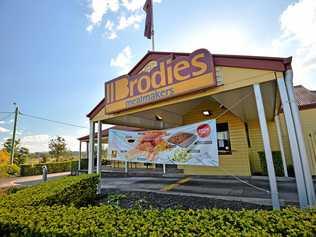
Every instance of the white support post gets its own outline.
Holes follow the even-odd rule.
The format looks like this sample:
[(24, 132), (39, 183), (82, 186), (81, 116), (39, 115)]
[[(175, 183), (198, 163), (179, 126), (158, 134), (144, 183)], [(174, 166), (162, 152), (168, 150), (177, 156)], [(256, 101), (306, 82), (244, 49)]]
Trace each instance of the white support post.
[(126, 160), (125, 163), (125, 173), (128, 173), (128, 164)]
[(276, 128), (278, 139), (280, 150), (282, 161), (284, 176), (287, 177), (288, 177), (288, 174), (286, 161), (284, 149), (283, 142), (282, 134), (280, 124), (279, 115), (275, 115), (274, 119), (275, 121)]
[(166, 164), (163, 164), (163, 174), (166, 174)]
[(101, 158), (102, 152), (101, 154), (102, 144), (102, 125), (101, 121), (98, 121), (98, 125), (97, 130), (98, 128), (97, 134), (98, 132), (97, 137), (97, 167), (96, 171), (98, 175), (99, 174), (101, 173), (101, 160), (102, 156)]
[(297, 137), (299, 148), (302, 166), (306, 185), (308, 201), (310, 207), (314, 205), (315, 203), (315, 192), (311, 173), (310, 169), (310, 165), (308, 159), (308, 154), (307, 156), (305, 141), (301, 124), (300, 114), (295, 96), (293, 86), (293, 71), (290, 69), (286, 71), (285, 76), (285, 82), (287, 90), (287, 92), (292, 113), (293, 120)]
[(80, 165), (82, 157), (82, 141), (79, 141), (79, 156), (78, 167), (78, 171), (80, 171), (80, 167), (81, 169)]
[(93, 171), (94, 161), (94, 133), (95, 123), (92, 121), (90, 121), (90, 125), (89, 142), (89, 146), (88, 163), (88, 172), (90, 175)]
[(284, 80), (283, 78), (278, 78), (277, 81), (280, 96), (284, 113), (287, 128), (289, 139), (294, 169), (298, 195), (300, 206), (301, 208), (308, 207), (307, 191), (306, 188), (300, 156), (298, 144), (295, 129), (294, 122), (293, 122), (291, 110)]
[(272, 203), (273, 208), (275, 209), (279, 209), (280, 207), (278, 192), (275, 173), (271, 148), (270, 144), (269, 133), (266, 120), (263, 102), (261, 93), (260, 86), (259, 84), (253, 84), (256, 101), (258, 114), (261, 131), (262, 134), (265, 153), (266, 160), (269, 179), (270, 188)]
[(86, 145), (86, 159), (88, 159), (89, 153), (89, 143), (87, 140)]

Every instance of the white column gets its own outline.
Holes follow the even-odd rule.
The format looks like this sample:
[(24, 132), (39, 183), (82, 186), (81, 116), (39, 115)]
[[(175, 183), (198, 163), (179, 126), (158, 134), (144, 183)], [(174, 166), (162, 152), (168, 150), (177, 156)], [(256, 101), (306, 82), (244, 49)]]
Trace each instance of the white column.
[(79, 158), (78, 167), (78, 171), (80, 171), (80, 164), (82, 157), (82, 143), (83, 142), (79, 141)]
[(87, 140), (86, 145), (86, 159), (88, 159), (89, 151), (89, 143)]
[(102, 142), (102, 125), (101, 121), (98, 121), (98, 125), (97, 130), (98, 128), (97, 134), (98, 132), (97, 139), (97, 167), (96, 171), (99, 175), (101, 172), (101, 160), (102, 156), (101, 158)]
[(163, 174), (166, 174), (166, 164), (163, 164)]
[(273, 162), (272, 153), (270, 144), (269, 133), (266, 120), (263, 102), (261, 93), (260, 86), (259, 84), (253, 84), (256, 101), (258, 114), (263, 141), (267, 166), (267, 168), (269, 179), (270, 188), (272, 203), (274, 209), (279, 209), (280, 207), (278, 192), (275, 173)]
[(300, 153), (301, 160), (303, 171), (304, 176), (306, 184), (309, 205), (312, 206), (315, 204), (315, 192), (314, 188), (310, 169), (310, 165), (308, 159), (308, 155), (307, 155), (305, 142), (303, 130), (301, 124), (300, 114), (294, 92), (293, 85), (293, 71), (290, 69), (286, 71), (285, 76), (285, 82), (289, 99), (291, 109), (297, 137)]
[(283, 142), (282, 134), (280, 124), (279, 116), (277, 115), (276, 114), (274, 118), (275, 122), (276, 128), (278, 139), (280, 150), (282, 161), (284, 176), (287, 177), (288, 177), (288, 174), (286, 161), (284, 149)]
[(125, 173), (128, 173), (128, 164), (126, 160), (125, 163)]
[(305, 181), (303, 173), (302, 165), (300, 159), (299, 149), (297, 141), (294, 123), (292, 117), (291, 111), (287, 94), (285, 83), (283, 78), (278, 78), (277, 81), (281, 100), (287, 128), (289, 139), (294, 169), (297, 186), (297, 190), (299, 199), (300, 207), (308, 207), (307, 191), (306, 188)]
[(90, 121), (90, 125), (89, 142), (89, 146), (88, 163), (88, 172), (90, 175), (93, 171), (94, 161), (94, 133), (95, 123), (92, 121)]

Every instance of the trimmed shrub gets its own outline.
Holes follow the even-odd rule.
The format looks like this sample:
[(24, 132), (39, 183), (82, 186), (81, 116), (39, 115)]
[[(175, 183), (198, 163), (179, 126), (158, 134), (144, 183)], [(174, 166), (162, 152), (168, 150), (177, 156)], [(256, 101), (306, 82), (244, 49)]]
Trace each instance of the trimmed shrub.
[(316, 213), (314, 209), (299, 209), (293, 208), (273, 211), (253, 210), (234, 211), (227, 209), (212, 209), (190, 210), (167, 209), (163, 210), (153, 209), (126, 209), (113, 205), (90, 206), (77, 208), (76, 206), (84, 204), (95, 197), (98, 175), (84, 175), (73, 177), (66, 177), (21, 190), (0, 199), (0, 236), (156, 236), (278, 236), (316, 236)]
[(79, 208), (64, 206), (44, 206), (24, 208), (20, 207), (16, 208), (0, 208), (0, 229), (3, 236), (105, 236), (219, 236), (315, 236), (316, 230), (315, 211), (311, 210), (285, 209), (281, 211), (264, 211), (252, 210), (234, 211), (227, 209), (178, 210), (174, 209), (167, 209), (163, 211), (155, 209), (142, 210), (140, 209), (124, 209), (108, 205)]
[[(272, 151), (273, 160), (276, 176), (280, 176), (278, 177), (284, 176), (283, 165), (280, 151)], [(262, 169), (263, 171), (263, 175), (268, 175), (266, 163), (265, 154), (264, 152), (258, 152), (261, 164)]]
[(80, 169), (83, 170), (87, 170), (88, 168), (88, 159), (81, 159), (80, 164)]
[(6, 196), (0, 200), (0, 206), (21, 207), (46, 205), (50, 206), (56, 204), (60, 205), (65, 204), (69, 204), (78, 206), (83, 205), (88, 203), (96, 197), (97, 185), (99, 181), (98, 175), (79, 175), (81, 176), (65, 177), (54, 180), (42, 183), (19, 191), (13, 194)]
[(19, 175), (20, 171), (20, 169), (18, 165), (14, 164), (10, 165), (12, 164), (0, 164), (0, 177), (3, 177), (13, 175)]
[(21, 176), (25, 176), (40, 175), (42, 174), (42, 166), (45, 165), (47, 166), (48, 172), (49, 173), (54, 173), (63, 172), (72, 171), (72, 167), (78, 166), (78, 161), (64, 161), (66, 162), (61, 162), (45, 163), (30, 165), (32, 164), (23, 164), (19, 167), (21, 168), (20, 173)]

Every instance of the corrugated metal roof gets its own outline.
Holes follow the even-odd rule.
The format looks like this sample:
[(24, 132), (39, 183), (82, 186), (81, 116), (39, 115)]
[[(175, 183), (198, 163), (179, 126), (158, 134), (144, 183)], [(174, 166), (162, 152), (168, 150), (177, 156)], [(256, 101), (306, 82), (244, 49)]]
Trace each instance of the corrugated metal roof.
[(313, 91), (309, 90), (303, 86), (302, 85), (298, 85), (294, 87), (295, 95), (299, 106), (304, 106), (316, 103), (316, 91)]
[[(116, 126), (115, 126), (102, 130), (102, 138), (107, 137), (109, 132), (109, 129), (113, 128), (113, 129), (129, 131), (140, 131), (145, 129), (143, 129), (134, 127), (122, 126), (118, 125)], [(77, 139), (80, 141), (85, 142), (89, 140), (89, 135), (84, 136)], [(97, 138), (97, 134), (96, 132), (94, 138)]]

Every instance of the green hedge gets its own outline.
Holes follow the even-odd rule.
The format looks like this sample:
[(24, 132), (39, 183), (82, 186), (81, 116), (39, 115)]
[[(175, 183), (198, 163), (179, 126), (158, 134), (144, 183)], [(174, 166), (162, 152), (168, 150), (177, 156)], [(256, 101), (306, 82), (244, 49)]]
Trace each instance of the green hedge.
[(54, 173), (72, 171), (76, 167), (78, 167), (78, 161), (67, 161), (63, 162), (45, 163), (40, 164), (36, 164), (32, 165), (28, 164), (22, 164), (20, 167), (20, 175), (23, 176), (41, 175), (42, 173), (42, 166), (45, 165), (46, 165), (48, 169), (48, 173)]
[(95, 198), (96, 188), (99, 179), (98, 175), (80, 175), (82, 176), (68, 177), (51, 181), (35, 186), (23, 189), (0, 199), (0, 236), (158, 236), (276, 236), (316, 236), (316, 213), (314, 209), (298, 209), (294, 208), (277, 211), (257, 210), (250, 210), (234, 211), (226, 209), (181, 210), (173, 209), (160, 210), (156, 209), (126, 209), (115, 206), (107, 205), (76, 207), (87, 203)]
[[(280, 176), (278, 177), (284, 176), (283, 166), (282, 159), (280, 151), (272, 151), (273, 160), (276, 176)], [(267, 170), (265, 155), (265, 153), (263, 152), (258, 152), (261, 164), (262, 169), (263, 171), (263, 175), (268, 175)]]
[(87, 170), (88, 168), (88, 159), (81, 159), (80, 162), (80, 169), (83, 170)]
[(234, 211), (226, 209), (180, 210), (169, 209), (162, 211), (155, 209), (148, 210), (132, 209), (125, 209), (114, 207), (107, 205), (79, 208), (65, 206), (44, 206), (25, 208), (6, 209), (0, 208), (0, 228), (3, 236), (11, 234), (12, 236), (16, 233), (20, 236), (158, 236), (272, 236), (316, 236), (316, 230), (315, 211), (310, 210), (287, 209), (280, 211), (264, 211), (252, 210)]
[(23, 189), (0, 199), (0, 206), (9, 207), (18, 207), (35, 206), (46, 205), (50, 206), (56, 204), (61, 205), (63, 204), (82, 205), (86, 203), (95, 198), (96, 194), (97, 186), (99, 179), (97, 175), (79, 175), (81, 176), (65, 177), (61, 178), (42, 183), (28, 188)]

